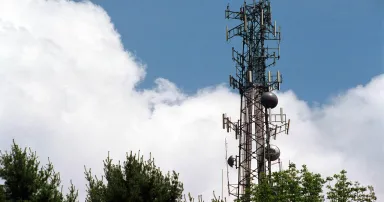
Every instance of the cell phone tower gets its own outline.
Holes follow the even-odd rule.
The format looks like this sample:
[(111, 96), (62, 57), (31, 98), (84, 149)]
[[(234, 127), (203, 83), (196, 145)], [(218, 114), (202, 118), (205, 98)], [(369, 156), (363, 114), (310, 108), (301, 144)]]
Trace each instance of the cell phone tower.
[[(276, 61), (280, 59), (280, 52), (281, 28), (276, 26), (276, 21), (272, 22), (271, 4), (269, 0), (253, 0), (252, 4), (245, 2), (238, 11), (231, 11), (228, 4), (225, 14), (226, 18), (241, 21), (238, 25), (230, 29), (226, 28), (226, 37), (227, 41), (235, 37), (239, 37), (242, 41), (240, 50), (236, 50), (232, 47), (232, 58), (235, 63), (236, 71), (235, 76), (229, 76), (229, 82), (231, 87), (238, 90), (241, 98), (240, 105), (240, 119), (233, 123), (230, 118), (223, 114), (223, 128), (228, 132), (235, 130), (235, 138), (239, 140), (239, 152), (235, 157), (231, 156), (227, 159), (228, 166), (238, 169), (238, 182), (232, 185), (228, 180), (228, 188), (229, 194), (246, 201), (250, 200), (246, 190), (251, 187), (251, 182), (256, 179), (259, 184), (264, 179), (270, 179), (272, 165), (276, 164), (280, 164), (280, 151), (277, 146), (270, 144), (271, 138), (276, 139), (276, 135), (280, 133), (288, 133), (290, 121), (286, 117), (281, 107), (279, 113), (273, 115), (270, 111), (278, 105), (278, 97), (271, 91), (279, 90), (282, 82), (282, 76), (279, 71), (272, 73), (267, 69), (275, 65)], [(252, 166), (252, 162), (257, 164)]]

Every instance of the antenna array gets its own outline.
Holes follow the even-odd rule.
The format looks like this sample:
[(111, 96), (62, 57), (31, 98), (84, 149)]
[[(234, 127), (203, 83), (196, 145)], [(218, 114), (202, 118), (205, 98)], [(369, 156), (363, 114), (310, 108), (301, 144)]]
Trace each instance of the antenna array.
[[(238, 25), (230, 29), (226, 28), (226, 37), (227, 41), (235, 37), (241, 38), (242, 42), (242, 46), (239, 51), (232, 47), (232, 58), (235, 63), (236, 71), (235, 76), (229, 76), (229, 82), (231, 87), (238, 90), (241, 100), (240, 119), (233, 123), (230, 118), (223, 114), (223, 128), (228, 132), (235, 131), (235, 139), (239, 140), (239, 152), (235, 157), (231, 156), (227, 159), (228, 166), (238, 168), (238, 180), (236, 184), (232, 184), (228, 182), (228, 188), (229, 194), (245, 200), (249, 202), (249, 197), (246, 193), (246, 189), (249, 188), (253, 179), (257, 179), (259, 183), (264, 179), (260, 176), (270, 176), (272, 165), (280, 162), (280, 151), (278, 147), (270, 144), (271, 138), (276, 139), (276, 135), (280, 133), (288, 134), (290, 121), (286, 117), (281, 107), (279, 114), (272, 114), (271, 109), (276, 107), (278, 103), (278, 97), (271, 91), (279, 90), (282, 82), (282, 76), (280, 72), (273, 73), (267, 69), (275, 65), (276, 61), (280, 59), (280, 51), (281, 29), (276, 25), (276, 21), (272, 22), (272, 15), (270, 1), (266, 0), (253, 1), (249, 4), (244, 2), (239, 11), (231, 11), (228, 4), (225, 14), (226, 19), (232, 19), (242, 21)], [(251, 161), (256, 161), (257, 165), (253, 167)], [(275, 45), (270, 48), (269, 45)]]

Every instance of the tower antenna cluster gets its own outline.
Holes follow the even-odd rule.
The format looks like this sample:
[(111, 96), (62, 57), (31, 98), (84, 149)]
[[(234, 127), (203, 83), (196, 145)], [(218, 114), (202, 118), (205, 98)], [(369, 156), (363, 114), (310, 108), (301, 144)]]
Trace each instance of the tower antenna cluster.
[[(234, 122), (225, 114), (223, 114), (223, 128), (229, 132), (234, 131), (236, 140), (238, 140), (238, 154), (227, 157), (227, 165), (238, 170), (238, 179), (236, 183), (230, 183), (228, 180), (228, 190), (230, 195), (249, 201), (249, 197), (246, 191), (251, 186), (251, 182), (256, 179), (259, 184), (264, 179), (268, 180), (271, 175), (271, 169), (274, 164), (280, 164), (280, 151), (278, 147), (271, 144), (271, 140), (276, 138), (279, 133), (283, 133), (288, 134), (290, 122), (280, 107), (280, 113), (272, 114), (271, 109), (275, 108), (278, 104), (278, 97), (272, 92), (279, 89), (282, 82), (282, 76), (279, 71), (271, 72), (269, 68), (276, 65), (276, 61), (280, 59), (280, 52), (281, 30), (272, 19), (271, 5), (269, 0), (253, 0), (251, 4), (245, 1), (238, 11), (231, 11), (228, 5), (225, 11), (225, 18), (239, 21), (238, 25), (230, 29), (226, 28), (226, 41), (236, 37), (241, 38), (242, 44), (238, 51), (232, 47), (232, 58), (235, 63), (236, 71), (235, 75), (229, 77), (229, 82), (231, 87), (238, 90), (241, 99), (240, 104), (240, 119)], [(256, 162), (256, 166), (251, 164)]]

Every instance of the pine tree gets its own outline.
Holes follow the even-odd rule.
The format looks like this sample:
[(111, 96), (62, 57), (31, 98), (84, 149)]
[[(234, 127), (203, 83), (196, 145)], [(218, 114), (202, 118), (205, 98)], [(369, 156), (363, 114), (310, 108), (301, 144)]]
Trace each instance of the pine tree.
[(104, 175), (100, 178), (93, 176), (91, 170), (85, 170), (86, 178), (88, 182), (87, 189), (87, 197), (86, 201), (98, 202), (119, 201), (123, 202), (127, 201), (144, 202), (159, 202), (178, 201), (182, 199), (183, 185), (179, 180), (179, 176), (175, 171), (165, 174), (158, 168), (156, 166), (153, 158), (149, 158), (149, 160), (144, 161), (142, 156), (131, 153), (126, 155), (126, 160), (122, 163), (113, 164), (112, 159), (108, 156), (104, 162)]
[(77, 196), (72, 195), (71, 192), (65, 199), (59, 189), (61, 182), (59, 174), (54, 171), (53, 164), (49, 161), (46, 166), (40, 166), (36, 153), (31, 151), (31, 149), (21, 149), (14, 140), (10, 152), (0, 152), (0, 178), (6, 182), (0, 188), (0, 199), (7, 201), (26, 201), (39, 202), (43, 201), (50, 202), (59, 202), (67, 200), (68, 198), (72, 198), (72, 201), (76, 201)]

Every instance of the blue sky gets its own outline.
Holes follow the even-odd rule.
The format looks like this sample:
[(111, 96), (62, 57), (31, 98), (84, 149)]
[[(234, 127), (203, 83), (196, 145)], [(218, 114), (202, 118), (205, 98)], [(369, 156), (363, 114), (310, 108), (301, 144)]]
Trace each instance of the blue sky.
[[(155, 87), (154, 79), (162, 77), (174, 82), (186, 92), (193, 94), (197, 89), (228, 82), (228, 75), (235, 73), (231, 57), (231, 45), (225, 42), (225, 26), (224, 11), (228, 1), (140, 0), (95, 0), (108, 12), (122, 37), (125, 48), (137, 54), (148, 66), (146, 79), (138, 87), (147, 91), (138, 93), (132, 86), (143, 70), (141, 66), (134, 62), (121, 48), (118, 36), (111, 28), (109, 19), (91, 4), (76, 4), (69, 1), (20, 1), (0, 0), (0, 60), (1, 64), (0, 81), (0, 149), (8, 148), (14, 138), (19, 144), (36, 150), (43, 162), (50, 157), (66, 188), (71, 178), (80, 191), (80, 197), (85, 198), (84, 164), (100, 177), (102, 170), (102, 160), (109, 152), (114, 160), (123, 160), (126, 152), (139, 150), (148, 157), (150, 152), (155, 156), (157, 164), (163, 171), (173, 170), (178, 171), (187, 191), (191, 191), (194, 195), (203, 194), (206, 202), (214, 190), (220, 189), (221, 180), (221, 169), (225, 168), (224, 138), (228, 139), (228, 154), (236, 154), (238, 146), (233, 134), (222, 129), (221, 113), (225, 112), (234, 119), (238, 116), (238, 96), (222, 88), (211, 89), (197, 96), (185, 97), (166, 80), (160, 80)], [(300, 101), (290, 93), (281, 93), (279, 105), (291, 120), (290, 135), (280, 135), (274, 143), (282, 150), (283, 169), (290, 160), (298, 165), (306, 164), (313, 171), (327, 177), (342, 169), (348, 170), (350, 179), (366, 185), (372, 184), (380, 198), (384, 198), (384, 185), (382, 168), (384, 164), (384, 138), (381, 134), (384, 129), (384, 85), (382, 41), (383, 29), (383, 0), (373, 0), (323, 0), (272, 0), (274, 18), (283, 27), (282, 58), (276, 67), (284, 74), (283, 90), (292, 89), (299, 97)], [(325, 103), (329, 97), (350, 88), (354, 89), (321, 108), (312, 108), (301, 101)], [(383, 74), (362, 89), (355, 86), (367, 83), (371, 78), (379, 74)], [(242, 1), (238, 0), (231, 6), (238, 10)], [(232, 170), (229, 179), (236, 179), (236, 170)]]
[[(318, 1), (292, 0), (288, 1), (274, 0), (272, 4), (273, 17), (282, 27), (281, 59), (275, 68), (281, 71), (284, 79), (283, 90), (293, 89), (300, 98), (310, 102), (324, 102), (331, 96), (354, 86), (367, 83), (373, 76), (382, 73), (382, 41), (380, 37), (383, 32), (382, 27), (383, 16), (380, 12), (384, 6), (377, 0), (328, 0)], [(146, 80), (138, 87), (143, 88), (152, 87), (154, 78), (163, 77), (174, 82), (187, 93), (192, 93), (200, 88), (228, 81), (228, 75), (234, 73), (234, 67), (230, 57), (232, 44), (225, 42), (225, 26), (229, 23), (224, 17), (224, 10), (229, 2), (232, 9), (239, 9), (240, 1), (197, 0), (191, 1), (169, 0), (165, 1), (145, 0), (97, 0), (92, 2), (100, 5), (107, 11), (121, 36), (126, 49), (133, 52), (148, 65)]]

